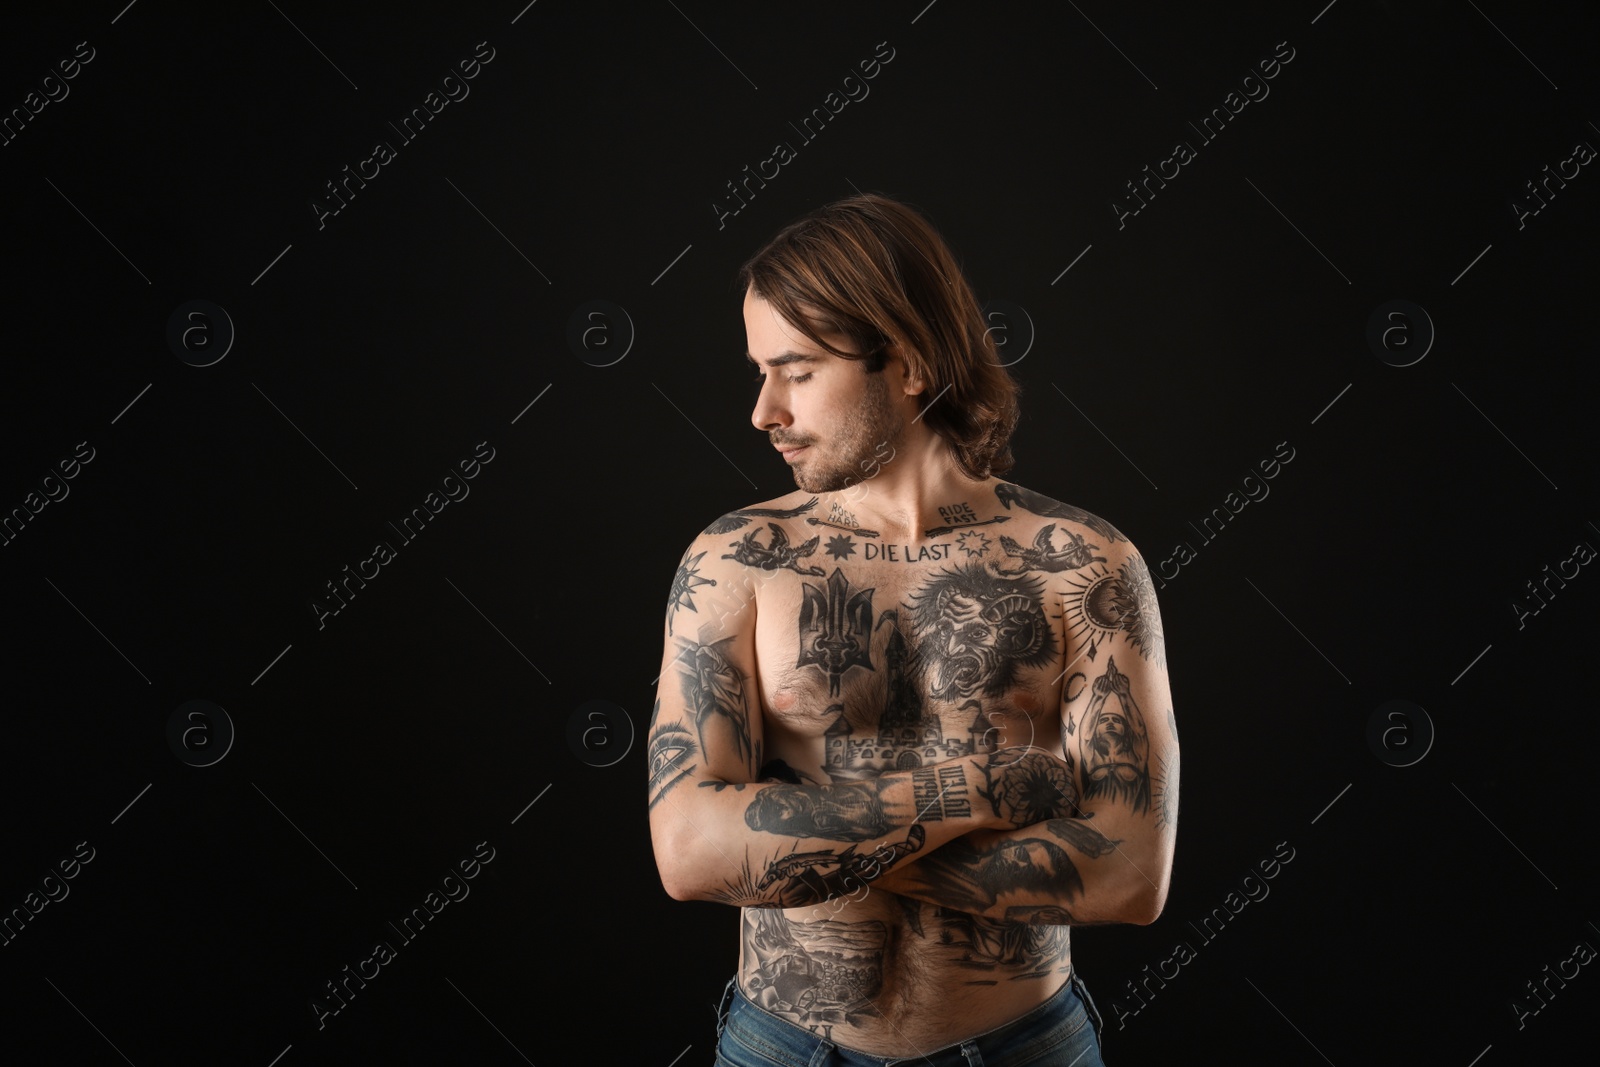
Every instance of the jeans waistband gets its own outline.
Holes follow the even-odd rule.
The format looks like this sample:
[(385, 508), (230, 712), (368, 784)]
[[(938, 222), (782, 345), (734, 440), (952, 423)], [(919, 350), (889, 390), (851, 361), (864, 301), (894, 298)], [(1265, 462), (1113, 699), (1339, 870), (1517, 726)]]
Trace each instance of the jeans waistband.
[[(841, 1054), (839, 1062), (879, 1065), (902, 1063), (925, 1063), (962, 1065), (980, 1061), (980, 1051), (986, 1058), (1018, 1050), (1041, 1038), (1048, 1040), (1054, 1025), (1043, 1025), (1051, 1016), (1062, 1015), (1062, 1023), (1081, 1011), (1080, 1021), (1069, 1029), (1075, 1033), (1086, 1024), (1092, 1026), (1097, 1044), (1103, 1028), (1102, 1019), (1075, 967), (1061, 987), (1046, 1000), (1025, 1012), (1022, 1016), (962, 1040), (904, 1058), (872, 1055), (826, 1040), (806, 1028), (766, 1011), (739, 991), (736, 977), (727, 982), (717, 1012), (717, 1032), (719, 1039), (735, 1013), (747, 1020), (735, 1027), (742, 1038), (749, 1036), (750, 1025), (782, 1035), (781, 1042), (792, 1053), (824, 1046)], [(1006, 1062), (990, 1058), (986, 1062)], [(1076, 998), (1078, 1004), (1067, 1003)]]

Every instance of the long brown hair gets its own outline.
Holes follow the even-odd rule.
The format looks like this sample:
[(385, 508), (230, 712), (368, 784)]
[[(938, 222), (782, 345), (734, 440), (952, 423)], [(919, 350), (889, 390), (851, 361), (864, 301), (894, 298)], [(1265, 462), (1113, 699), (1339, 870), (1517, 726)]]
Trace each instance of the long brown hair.
[[(881, 371), (891, 345), (905, 360), (909, 373), (926, 384), (919, 398), (922, 420), (948, 443), (962, 472), (977, 480), (1007, 472), (1014, 464), (1009, 442), (1019, 416), (1017, 384), (1002, 364), (973, 292), (941, 234), (912, 206), (869, 192), (824, 205), (785, 227), (741, 267), (738, 277), (740, 290), (750, 289), (815, 344), (842, 358), (863, 360), (869, 372)], [(844, 336), (850, 346), (841, 350), (822, 336), (826, 333)]]

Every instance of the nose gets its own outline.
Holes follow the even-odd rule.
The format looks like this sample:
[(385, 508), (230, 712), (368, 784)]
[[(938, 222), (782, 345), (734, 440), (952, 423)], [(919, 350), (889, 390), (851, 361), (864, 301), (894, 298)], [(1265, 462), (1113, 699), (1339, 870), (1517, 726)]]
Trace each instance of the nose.
[(773, 385), (773, 379), (767, 376), (763, 376), (752, 413), (751, 420), (756, 429), (766, 432), (787, 426), (793, 421), (783, 401), (779, 387)]

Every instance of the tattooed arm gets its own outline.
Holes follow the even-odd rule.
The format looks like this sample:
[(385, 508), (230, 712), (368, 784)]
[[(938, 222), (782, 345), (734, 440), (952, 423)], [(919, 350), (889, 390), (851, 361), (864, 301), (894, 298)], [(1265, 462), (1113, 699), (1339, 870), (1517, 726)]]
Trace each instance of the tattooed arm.
[(876, 885), (891, 892), (983, 916), (1048, 924), (1151, 923), (1164, 907), (1175, 843), (1179, 757), (1159, 611), (1144, 562), (1131, 544), (1106, 545), (1107, 567), (1064, 577), (1051, 588), (1061, 600), (1072, 634), (1064, 663), (1089, 667), (1068, 677), (1063, 688), (1062, 731), (1067, 759), (1073, 766), (1073, 817), (1050, 818), (1004, 831), (975, 831), (937, 852), (898, 867)]
[[(799, 907), (856, 892), (915, 853), (928, 853), (972, 830), (1015, 825), (1021, 793), (992, 805), (945, 806), (938, 821), (920, 822), (924, 810), (940, 801), (920, 778), (928, 769), (890, 773), (871, 781), (819, 786), (757, 781), (762, 763), (762, 715), (755, 680), (756, 589), (766, 573), (723, 561), (716, 549), (727, 540), (703, 535), (686, 551), (673, 583), (667, 611), (663, 666), (648, 742), (650, 820), (657, 865), (665, 888), (673, 898), (717, 901), (742, 906)], [(974, 791), (1024, 773), (1050, 773), (1066, 783), (1066, 764), (1041, 752), (1009, 751), (957, 758), (934, 768), (952, 792)], [(1067, 814), (1066, 798), (1059, 791), (1047, 800), (1046, 814)]]

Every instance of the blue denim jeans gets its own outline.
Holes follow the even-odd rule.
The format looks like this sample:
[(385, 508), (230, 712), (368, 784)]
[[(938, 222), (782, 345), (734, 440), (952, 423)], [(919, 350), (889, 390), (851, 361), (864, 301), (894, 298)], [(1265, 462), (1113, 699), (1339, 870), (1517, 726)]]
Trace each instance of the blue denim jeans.
[(1099, 1038), (1103, 1022), (1075, 968), (1066, 984), (1048, 1000), (1012, 1022), (953, 1045), (904, 1058), (874, 1056), (831, 1043), (811, 1031), (766, 1012), (744, 996), (733, 979), (727, 984), (719, 1011), (715, 1067), (883, 1067), (890, 1064), (927, 1064), (933, 1067), (1102, 1067)]

